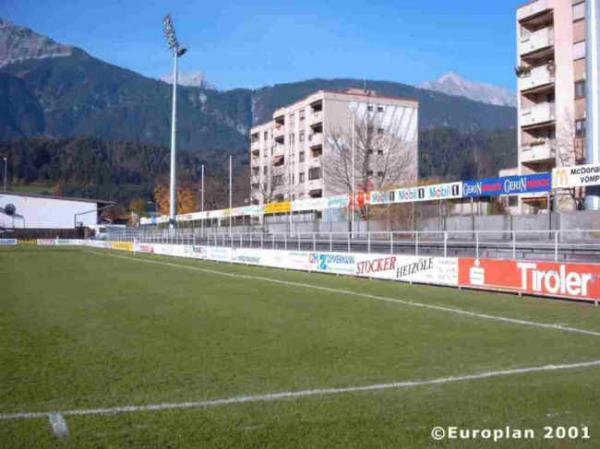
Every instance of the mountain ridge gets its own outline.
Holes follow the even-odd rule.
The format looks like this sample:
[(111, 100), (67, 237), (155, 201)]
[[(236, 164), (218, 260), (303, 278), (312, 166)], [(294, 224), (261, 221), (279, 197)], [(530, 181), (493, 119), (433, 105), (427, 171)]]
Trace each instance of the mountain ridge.
[(516, 94), (502, 87), (486, 83), (479, 83), (468, 80), (464, 78), (452, 71), (443, 74), (437, 81), (429, 81), (419, 84), (420, 88), (462, 97), (492, 105), (516, 107), (517, 103)]
[[(42, 135), (53, 137), (68, 137), (89, 136), (112, 140), (168, 145), (170, 138), (170, 114), (171, 88), (169, 84), (95, 58), (77, 47), (67, 46), (69, 54), (56, 42), (31, 30), (2, 21), (0, 32), (0, 48), (10, 48), (0, 72), (6, 88), (0, 92), (0, 139), (11, 139)], [(240, 88), (224, 91), (182, 85), (178, 91), (178, 146), (185, 150), (246, 151), (249, 128), (270, 119), (274, 110), (294, 102), (318, 90), (342, 91), (363, 86), (364, 80), (343, 78), (331, 79), (316, 78), (253, 89)], [(417, 98), (420, 104), (420, 129), (452, 128), (462, 132), (516, 128), (516, 110), (510, 107), (490, 105), (391, 81), (367, 81), (369, 88), (382, 95)], [(11, 102), (7, 91), (9, 84), (13, 98), (22, 98), (21, 107)]]

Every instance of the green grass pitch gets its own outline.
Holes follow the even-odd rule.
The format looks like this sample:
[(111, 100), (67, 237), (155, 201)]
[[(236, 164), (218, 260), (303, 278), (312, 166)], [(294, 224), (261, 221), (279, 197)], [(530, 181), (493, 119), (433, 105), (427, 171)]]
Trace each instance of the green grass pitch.
[[(600, 332), (600, 307), (565, 302), (252, 267), (79, 248), (0, 248), (0, 414), (58, 411), (209, 400), (312, 389), (341, 388), (405, 381), (427, 380), (520, 368), (600, 360), (600, 336), (502, 322), (345, 294), (340, 289), (511, 318), (555, 324)], [(224, 404), (208, 407), (66, 417), (69, 434), (65, 438), (53, 435), (48, 418), (0, 420), (0, 448), (369, 448), (600, 448), (600, 366), (557, 371), (548, 371), (403, 388), (316, 395), (269, 401)], [(433, 426), (458, 426), (466, 428), (533, 428), (540, 434), (534, 441), (435, 441), (430, 436)], [(588, 426), (590, 440), (543, 440), (543, 426)], [(191, 267), (262, 278), (228, 277)], [(296, 285), (277, 284), (261, 278), (291, 281)], [(316, 290), (310, 286), (329, 287), (331, 291)]]

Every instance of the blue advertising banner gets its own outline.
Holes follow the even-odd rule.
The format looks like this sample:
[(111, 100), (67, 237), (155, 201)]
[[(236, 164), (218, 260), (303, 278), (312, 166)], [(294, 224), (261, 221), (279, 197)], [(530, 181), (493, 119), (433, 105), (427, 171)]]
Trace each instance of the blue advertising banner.
[(552, 190), (551, 173), (540, 173), (542, 174), (522, 175), (467, 181), (463, 182), (463, 196), (468, 198), (486, 196), (514, 195), (532, 193), (548, 192)]

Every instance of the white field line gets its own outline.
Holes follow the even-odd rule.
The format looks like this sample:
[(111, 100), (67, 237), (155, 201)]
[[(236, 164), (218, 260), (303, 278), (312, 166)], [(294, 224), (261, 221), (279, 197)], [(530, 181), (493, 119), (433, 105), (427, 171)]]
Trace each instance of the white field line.
[(480, 319), (539, 328), (556, 330), (593, 336), (600, 337), (600, 332), (560, 325), (506, 317), (502, 316), (479, 313), (457, 308), (417, 302), (410, 300), (387, 297), (375, 295), (343, 289), (339, 289), (304, 283), (282, 280), (260, 276), (246, 275), (187, 265), (183, 265), (164, 261), (153, 260), (144, 258), (131, 257), (104, 252), (91, 251), (95, 254), (101, 255), (145, 263), (155, 264), (230, 277), (241, 279), (256, 280), (289, 286), (298, 287), (363, 298), (399, 304), (407, 306), (439, 311)]
[(109, 415), (125, 413), (159, 411), (180, 409), (206, 408), (226, 405), (257, 402), (269, 402), (313, 396), (323, 396), (350, 393), (412, 388), (421, 386), (440, 385), (467, 381), (482, 380), (501, 377), (549, 371), (569, 370), (600, 367), (600, 360), (558, 365), (549, 365), (534, 367), (517, 368), (504, 370), (426, 380), (402, 381), (398, 382), (336, 388), (309, 389), (303, 390), (272, 393), (259, 395), (249, 395), (218, 399), (191, 402), (165, 403), (141, 405), (128, 405), (104, 408), (86, 409), (75, 409), (58, 412), (38, 412), (8, 413), (0, 414), (0, 420), (10, 420), (44, 418), (57, 414), (62, 416)]

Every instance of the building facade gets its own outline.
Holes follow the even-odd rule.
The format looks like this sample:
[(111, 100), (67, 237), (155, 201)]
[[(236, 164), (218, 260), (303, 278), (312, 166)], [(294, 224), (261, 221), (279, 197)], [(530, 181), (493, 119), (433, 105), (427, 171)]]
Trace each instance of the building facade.
[[(551, 171), (555, 167), (585, 163), (586, 157), (586, 0), (535, 0), (520, 7), (517, 11), (517, 44), (518, 108), (518, 152), (519, 170), (521, 174)], [(546, 195), (521, 197), (520, 208), (524, 213), (547, 208)], [(561, 211), (575, 208), (577, 196), (582, 194), (576, 192), (574, 198), (569, 193), (557, 198), (555, 204)]]
[[(398, 184), (414, 182), (417, 178), (418, 118), (418, 101), (410, 99), (383, 97), (369, 91), (351, 90), (346, 92), (319, 91), (291, 105), (279, 109), (274, 112), (272, 121), (253, 127), (250, 133), (250, 155), (251, 167), (250, 182), (252, 203), (257, 204), (323, 197), (365, 190), (378, 185), (377, 180)], [(344, 181), (343, 173), (347, 174), (348, 182)], [(388, 174), (398, 171), (393, 178)], [(400, 172), (399, 164), (404, 164)]]

